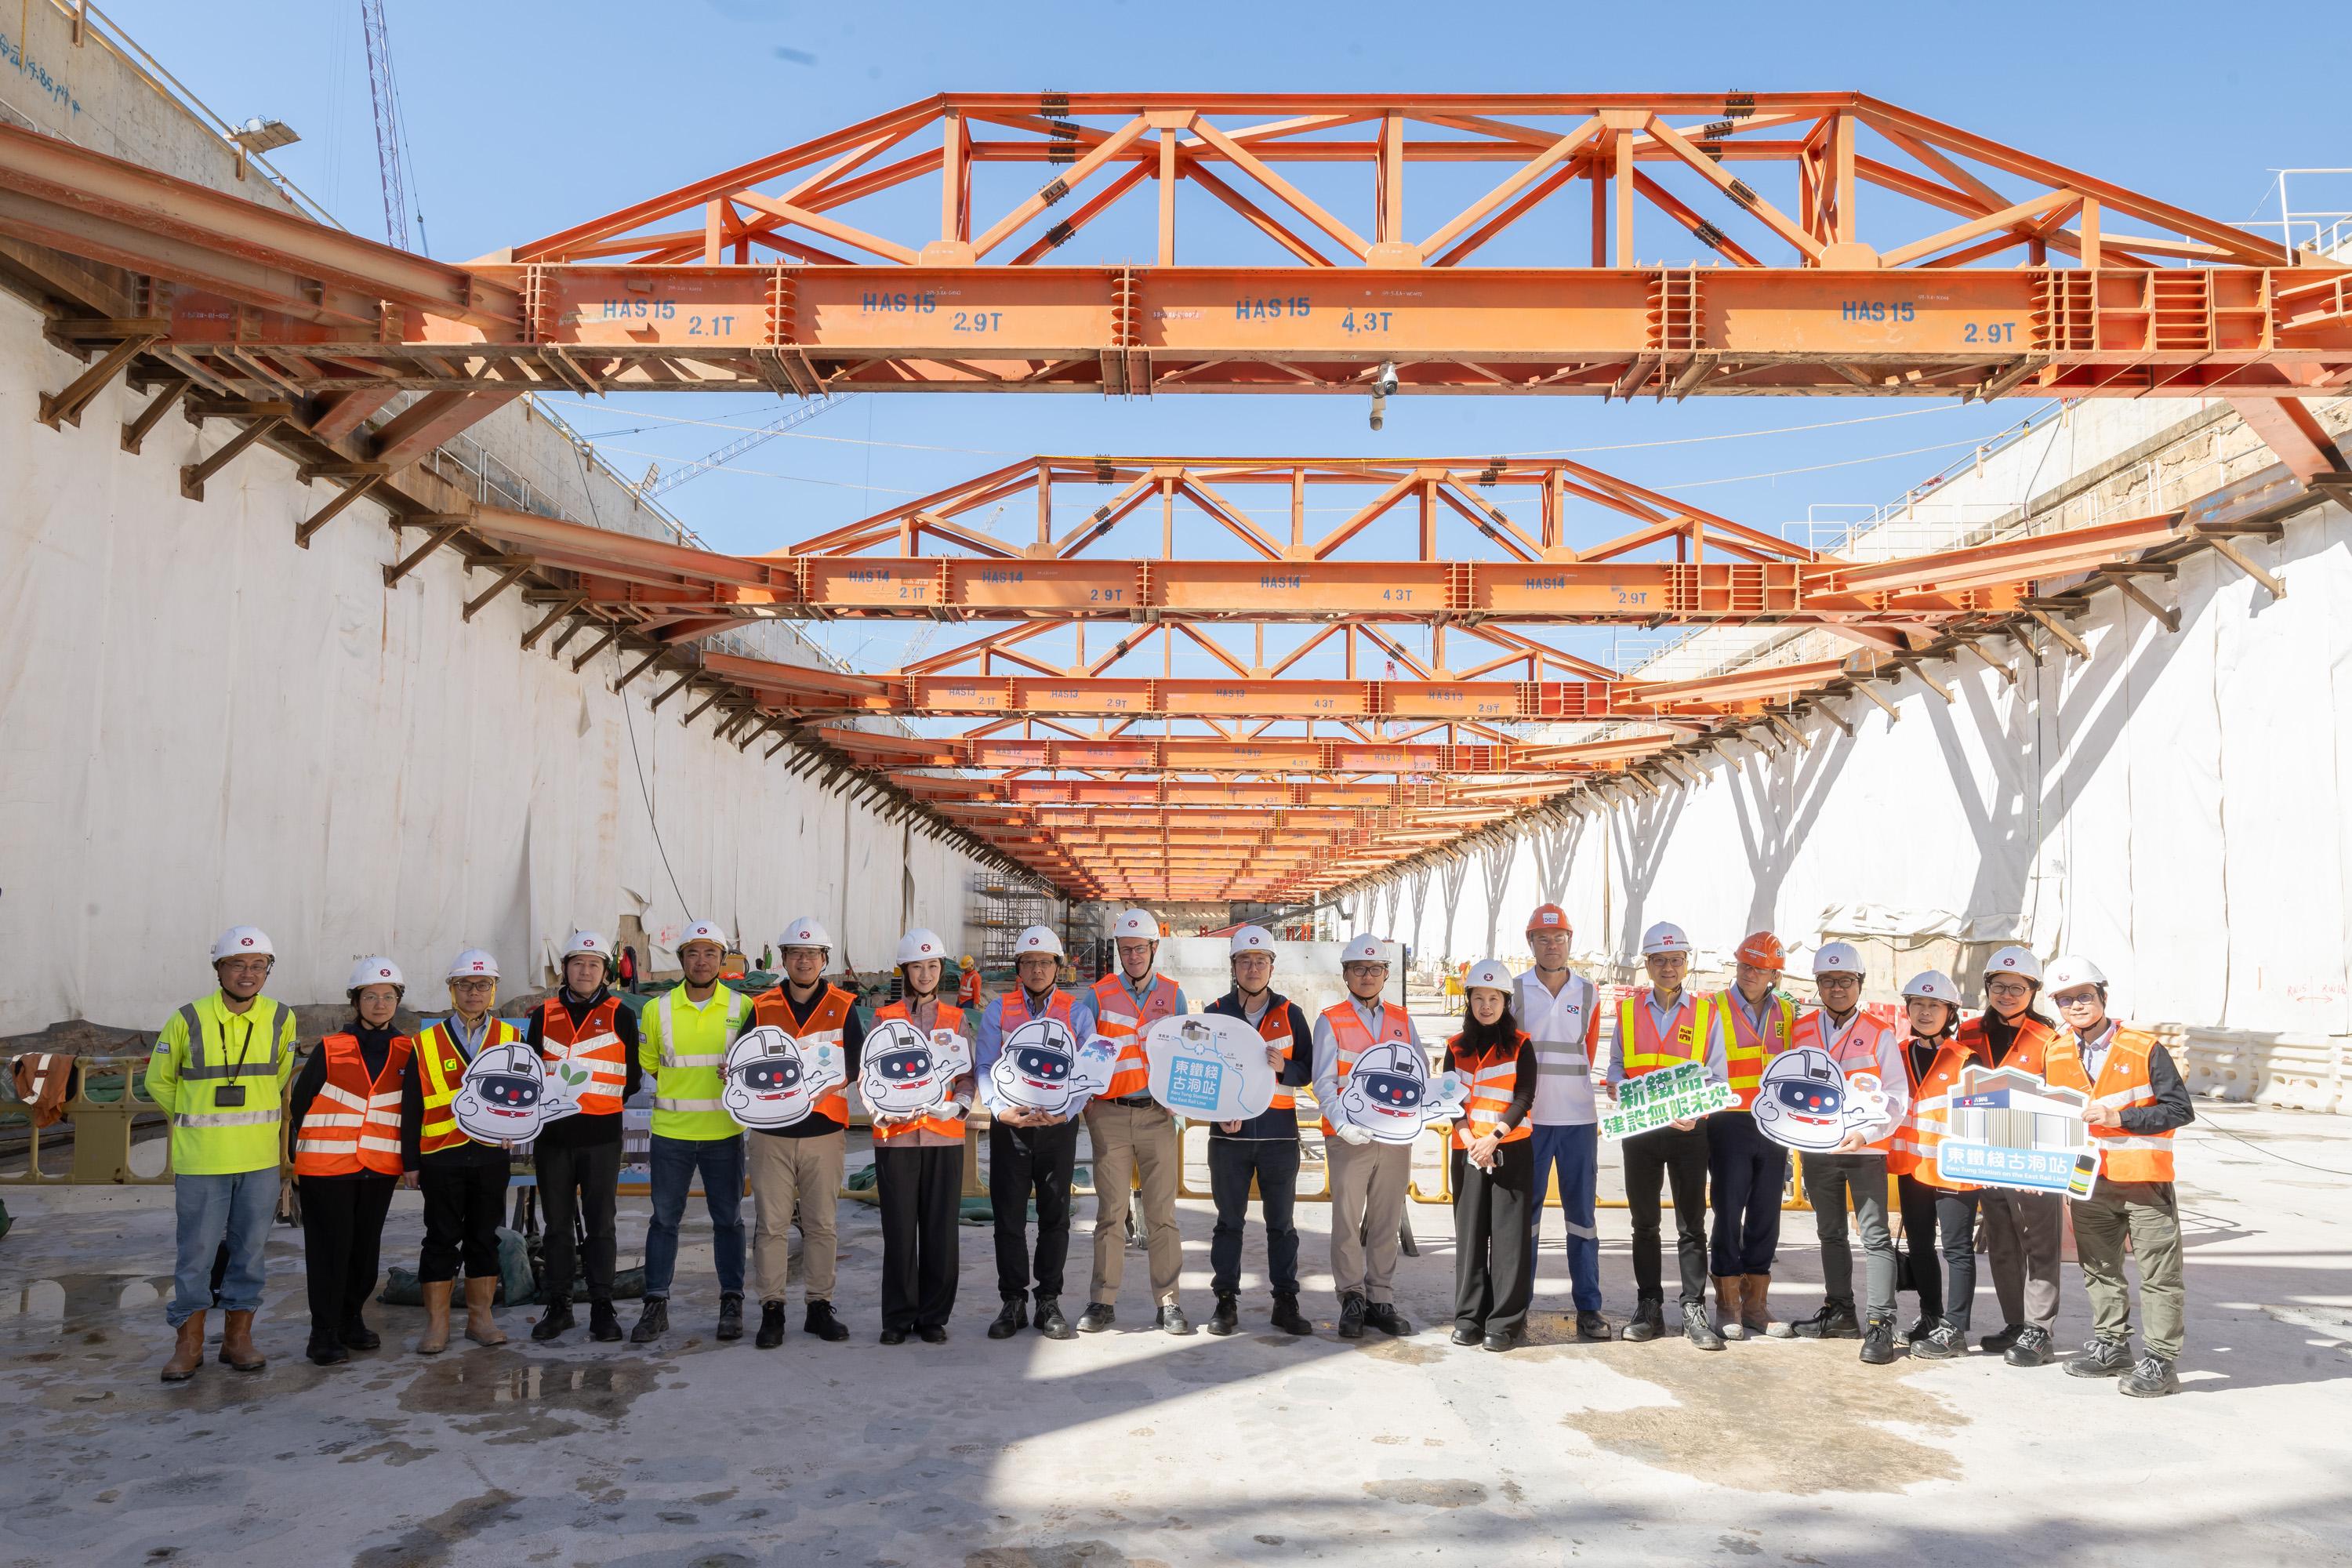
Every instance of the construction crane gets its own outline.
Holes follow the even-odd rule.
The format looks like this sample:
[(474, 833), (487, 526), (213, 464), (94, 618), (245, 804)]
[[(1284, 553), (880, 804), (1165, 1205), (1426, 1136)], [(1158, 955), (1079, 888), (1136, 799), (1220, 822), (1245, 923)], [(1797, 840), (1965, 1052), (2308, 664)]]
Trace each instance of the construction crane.
[[(412, 247), (409, 222), (407, 150), (387, 31), (383, 0), (360, 0), (362, 33), (366, 50), (388, 244), (404, 250)], [(429, 255), (421, 205), (415, 215), (415, 247)]]
[(710, 470), (720, 468), (747, 452), (818, 416), (828, 409), (851, 400), (858, 395), (852, 393), (839, 396), (823, 395), (791, 406), (766, 424), (677, 468), (648, 479), (641, 492), (648, 498), (657, 496)]

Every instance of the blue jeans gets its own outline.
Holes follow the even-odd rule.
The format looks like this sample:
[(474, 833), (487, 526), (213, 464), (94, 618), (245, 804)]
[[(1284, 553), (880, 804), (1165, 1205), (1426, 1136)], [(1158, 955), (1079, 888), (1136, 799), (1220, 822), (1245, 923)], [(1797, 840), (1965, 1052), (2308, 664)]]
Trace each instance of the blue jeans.
[(174, 1295), (167, 1310), (167, 1323), (174, 1329), (212, 1305), (212, 1271), (217, 1251), (226, 1239), (229, 1264), (221, 1286), (220, 1305), (227, 1311), (256, 1311), (261, 1303), (264, 1280), (264, 1248), (280, 1188), (279, 1170), (274, 1165), (256, 1172), (205, 1175), (179, 1174), (175, 1177), (176, 1247)]
[(1599, 1311), (1602, 1305), (1596, 1215), (1598, 1153), (1598, 1125), (1538, 1125), (1532, 1131), (1533, 1184), (1529, 1217), (1531, 1247), (1539, 1231), (1549, 1172), (1557, 1172), (1566, 1232), (1565, 1247), (1571, 1279), (1573, 1307), (1580, 1311)]
[(668, 1298), (677, 1255), (679, 1226), (695, 1174), (700, 1173), (714, 1233), (714, 1253), (721, 1294), (740, 1294), (744, 1289), (745, 1227), (740, 1212), (747, 1169), (742, 1134), (719, 1140), (686, 1140), (653, 1135), (650, 1147), (650, 1180), (653, 1216), (646, 1237), (645, 1299), (650, 1300)]

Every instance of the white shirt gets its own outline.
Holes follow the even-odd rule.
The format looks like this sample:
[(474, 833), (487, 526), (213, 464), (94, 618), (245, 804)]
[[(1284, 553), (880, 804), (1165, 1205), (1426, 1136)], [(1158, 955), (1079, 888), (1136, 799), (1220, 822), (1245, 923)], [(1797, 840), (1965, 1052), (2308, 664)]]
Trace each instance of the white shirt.
[[(1319, 1014), (1312, 1025), (1312, 1079), (1318, 1106), (1336, 1106), (1339, 1090), (1337, 1037), (1327, 1019)], [(1366, 1032), (1377, 1042), (1385, 1026), (1385, 1004), (1381, 999), (1367, 1003), (1350, 994), (1348, 997)], [(1417, 1028), (1408, 1013), (1405, 1016), (1407, 1040), (1414, 1048), (1422, 1048)]]
[(1519, 976), (1514, 1007), (1519, 1022), (1533, 1042), (1538, 1063), (1538, 1078), (1529, 1122), (1538, 1126), (1590, 1125), (1598, 1122), (1590, 1048), (1599, 1015), (1597, 989), (1590, 980), (1569, 973), (1556, 994), (1532, 968)]

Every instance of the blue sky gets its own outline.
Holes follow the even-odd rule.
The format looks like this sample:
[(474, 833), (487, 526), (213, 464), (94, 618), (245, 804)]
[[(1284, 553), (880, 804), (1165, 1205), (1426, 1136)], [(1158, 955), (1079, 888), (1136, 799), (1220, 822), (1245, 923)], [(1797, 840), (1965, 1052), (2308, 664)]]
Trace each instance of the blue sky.
[[(941, 89), (1754, 90), (1857, 89), (2228, 222), (2268, 215), (2272, 167), (2352, 163), (2330, 124), (2341, 51), (2265, 47), (2238, 58), (2210, 5), (1840, 5), (1633, 7), (1227, 4), (803, 5), (755, 0), (675, 0), (669, 5), (388, 0), (390, 30), (413, 149), (413, 183), (435, 255), (459, 259), (518, 242)], [(1031, 451), (1474, 453), (1561, 450), (1764, 528), (1890, 500), (2034, 407), (1835, 399), (1695, 399), (1684, 404), (1427, 397), (1400, 401), (1377, 436), (1355, 398), (898, 396), (860, 398), (667, 497), (680, 517), (721, 548), (769, 549)], [(358, 232), (380, 237), (383, 222), (357, 0), (246, 0), (238, 26), (184, 0), (111, 0), (116, 19), (224, 115), (283, 117), (305, 138), (276, 162)], [(566, 413), (626, 472), (688, 460), (775, 412), (772, 399), (696, 396), (588, 405)]]

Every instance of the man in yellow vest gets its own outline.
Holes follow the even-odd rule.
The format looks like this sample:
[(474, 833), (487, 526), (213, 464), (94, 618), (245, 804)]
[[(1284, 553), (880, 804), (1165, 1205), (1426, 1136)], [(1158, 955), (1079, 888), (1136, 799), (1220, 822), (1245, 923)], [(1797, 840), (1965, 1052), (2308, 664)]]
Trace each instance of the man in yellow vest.
[[(1189, 1005), (1178, 984), (1153, 972), (1160, 929), (1149, 910), (1130, 908), (1117, 918), (1113, 933), (1118, 965), (1096, 983), (1091, 993), (1096, 1029), (1123, 1041), (1110, 1085), (1083, 1110), (1091, 1152), (1097, 1200), (1089, 1303), (1077, 1326), (1082, 1332), (1100, 1332), (1111, 1327), (1123, 1279), (1125, 1235), (1134, 1182), (1139, 1185), (1158, 1327), (1170, 1334), (1189, 1335), (1192, 1331), (1177, 1300), (1182, 1242), (1173, 1215), (1182, 1159), (1175, 1118), (1150, 1097), (1142, 1036), (1157, 1019), (1188, 1013)], [(1048, 951), (1060, 959), (1061, 942), (1048, 928), (1036, 927), (1024, 932), (1015, 948), (1016, 969), (1026, 953)]]
[(177, 1334), (174, 1351), (160, 1373), (163, 1382), (185, 1382), (202, 1362), (214, 1257), (226, 1241), (228, 1263), (219, 1290), (226, 1319), (219, 1360), (238, 1371), (259, 1371), (267, 1364), (250, 1335), (265, 1278), (264, 1247), (279, 1194), (284, 1094), (295, 1065), (293, 1010), (260, 994), (274, 963), (274, 946), (258, 928), (238, 925), (223, 933), (211, 950), (217, 990), (178, 1009), (160, 1031), (145, 1076), (147, 1092), (171, 1122), (170, 1145), (176, 1212), (175, 1289), (165, 1317)]
[(466, 1276), (467, 1337), (485, 1346), (504, 1343), (506, 1335), (497, 1328), (492, 1308), (500, 1280), (498, 1237), (510, 1180), (510, 1156), (507, 1145), (473, 1142), (457, 1125), (453, 1106), (467, 1068), (479, 1052), (520, 1040), (521, 1029), (493, 1013), (500, 971), (496, 958), (485, 949), (468, 948), (453, 959), (446, 978), (452, 1008), (446, 1017), (423, 1024), (415, 1037), (415, 1070), (410, 1079), (414, 1100), (404, 1111), (414, 1119), (425, 1226), (418, 1271), (427, 1325), (415, 1348), (420, 1354), (437, 1354), (447, 1349), (454, 1284), (461, 1263)]
[(728, 1047), (744, 1026), (751, 1010), (740, 992), (719, 983), (719, 970), (731, 943), (714, 923), (691, 923), (676, 946), (684, 979), (643, 1009), (638, 1052), (641, 1071), (656, 1078), (649, 1157), (653, 1217), (646, 1236), (644, 1307), (629, 1335), (633, 1343), (650, 1343), (665, 1331), (681, 1221), (692, 1184), (698, 1173), (713, 1228), (713, 1247), (721, 1298), (715, 1338), (728, 1342), (741, 1338), (746, 1237), (740, 1209), (746, 1178), (742, 1131), (724, 1107), (724, 1065)]
[(1786, 954), (1780, 941), (1768, 931), (1750, 933), (1734, 952), (1735, 984), (1714, 998), (1713, 1009), (1735, 1106), (1708, 1118), (1707, 1131), (1712, 1222), (1709, 1258), (1726, 1339), (1768, 1333), (1776, 1326), (1769, 1312), (1768, 1291), (1780, 1233), (1780, 1205), (1787, 1181), (1788, 1151), (1759, 1131), (1751, 1110), (1765, 1062), (1790, 1047), (1796, 1020), (1796, 1003), (1779, 989)]
[[(2098, 964), (2070, 955), (2053, 962), (2045, 976), (2046, 988), (2065, 1028), (2045, 1057), (2045, 1081), (2084, 1091), (2092, 1100), (2085, 1119), (2101, 1163), (2091, 1196), (2071, 1203), (2077, 1254), (2093, 1307), (2095, 1336), (2065, 1369), (2080, 1377), (2120, 1376), (2119, 1392), (2133, 1397), (2160, 1397), (2179, 1391), (2175, 1366), (2184, 1342), (2182, 1255), (2172, 1151), (2174, 1131), (2195, 1119), (2191, 1099), (2166, 1048), (2150, 1034), (2127, 1027), (2106, 1015), (2108, 983)], [(2140, 1271), (2144, 1352), (2135, 1364), (2129, 1356), (2130, 1298), (2125, 1262), (2126, 1237)]]
[(1330, 1118), (1356, 1063), (1377, 1047), (1389, 1046), (1423, 1052), (1416, 1028), (1405, 1007), (1382, 999), (1390, 971), (1386, 942), (1373, 935), (1358, 935), (1341, 950), (1342, 976), (1349, 994), (1318, 1016), (1311, 1031), (1312, 1080), (1322, 1120), (1330, 1206), (1330, 1268), (1341, 1307), (1337, 1331), (1341, 1338), (1360, 1339), (1367, 1326), (1393, 1336), (1412, 1334), (1413, 1328), (1395, 1309), (1392, 1285), (1410, 1186), (1414, 1144), (1380, 1142), (1353, 1123), (1335, 1124)]

